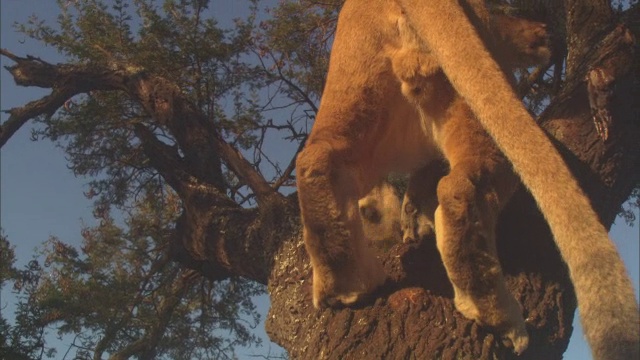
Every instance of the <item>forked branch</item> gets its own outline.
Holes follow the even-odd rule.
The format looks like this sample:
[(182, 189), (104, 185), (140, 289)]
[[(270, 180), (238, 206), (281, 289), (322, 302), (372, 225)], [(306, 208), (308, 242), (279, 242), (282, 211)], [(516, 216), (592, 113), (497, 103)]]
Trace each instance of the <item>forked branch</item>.
[[(179, 170), (196, 178), (202, 183), (210, 184), (223, 193), (225, 186), (221, 168), (221, 160), (225, 162), (230, 170), (255, 193), (259, 203), (276, 193), (266, 180), (242, 155), (239, 151), (225, 141), (205, 115), (180, 91), (177, 85), (166, 79), (148, 74), (139, 67), (116, 66), (112, 69), (94, 65), (66, 64), (51, 64), (34, 57), (20, 57), (2, 48), (0, 53), (17, 63), (7, 67), (17, 84), (23, 86), (33, 86), (52, 89), (51, 94), (18, 108), (7, 110), (10, 116), (0, 129), (0, 148), (4, 145), (12, 135), (28, 121), (42, 115), (51, 116), (75, 95), (95, 91), (105, 91), (122, 90), (139, 103), (157, 122), (171, 131), (183, 153), (181, 166), (173, 168), (160, 164), (165, 160), (172, 164), (179, 159), (174, 156), (167, 156), (167, 151), (154, 151), (162, 148), (157, 146), (147, 155), (156, 156), (154, 165), (174, 186), (179, 175), (171, 173)], [(143, 137), (148, 148), (154, 135), (137, 126), (136, 134)]]

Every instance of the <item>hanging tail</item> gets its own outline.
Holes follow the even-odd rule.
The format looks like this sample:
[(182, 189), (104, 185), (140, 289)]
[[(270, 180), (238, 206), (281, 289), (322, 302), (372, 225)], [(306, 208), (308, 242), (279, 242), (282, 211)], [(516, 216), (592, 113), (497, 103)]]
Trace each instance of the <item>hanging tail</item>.
[[(584, 331), (596, 360), (640, 359), (640, 322), (638, 306), (630, 279), (615, 247), (589, 202), (557, 151), (514, 93), (505, 76), (491, 56), (458, 0), (398, 0), (402, 5), (411, 24), (433, 52), (453, 86), (471, 107), (479, 120), (509, 160), (522, 181), (532, 194), (550, 226), (561, 254), (568, 266), (575, 289)], [(484, 8), (484, 1), (471, 0), (479, 5)]]

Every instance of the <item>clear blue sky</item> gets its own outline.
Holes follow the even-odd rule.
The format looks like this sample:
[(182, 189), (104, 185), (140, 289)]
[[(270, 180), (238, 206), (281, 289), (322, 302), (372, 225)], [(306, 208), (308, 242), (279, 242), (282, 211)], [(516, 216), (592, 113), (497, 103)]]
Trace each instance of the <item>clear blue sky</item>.
[[(0, 224), (11, 243), (15, 245), (19, 267), (31, 259), (36, 247), (53, 235), (71, 244), (79, 244), (81, 240), (80, 231), (82, 221), (89, 225), (93, 222), (90, 201), (83, 196), (87, 179), (74, 177), (67, 168), (63, 152), (48, 141), (33, 142), (29, 140), (31, 126), (25, 126), (1, 149), (0, 176)], [(0, 0), (1, 32), (0, 46), (22, 56), (27, 54), (41, 57), (48, 62), (62, 62), (62, 58), (51, 49), (29, 40), (13, 31), (12, 25), (14, 21), (25, 21), (33, 12), (46, 19), (54, 19), (59, 12), (55, 0)], [(639, 280), (640, 226), (637, 220), (631, 228), (619, 218), (610, 235), (616, 242), (634, 282), (637, 294)], [(6, 110), (36, 99), (48, 92), (41, 89), (16, 87), (6, 70), (1, 69), (1, 109)], [(564, 359), (589, 360), (590, 355), (578, 323)], [(212, 1), (221, 17), (232, 18), (245, 12), (244, 2), (233, 0)], [(12, 304), (15, 300), (5, 288), (0, 299), (0, 309), (5, 317), (11, 318)], [(268, 301), (263, 298), (258, 302), (265, 318)], [(5, 58), (1, 58), (1, 65), (12, 64)], [(7, 115), (2, 113), (2, 121), (6, 121)], [(61, 354), (67, 349), (62, 345)], [(268, 351), (268, 342), (263, 350)], [(258, 333), (264, 334), (262, 327)], [(254, 349), (247, 353), (255, 353)]]

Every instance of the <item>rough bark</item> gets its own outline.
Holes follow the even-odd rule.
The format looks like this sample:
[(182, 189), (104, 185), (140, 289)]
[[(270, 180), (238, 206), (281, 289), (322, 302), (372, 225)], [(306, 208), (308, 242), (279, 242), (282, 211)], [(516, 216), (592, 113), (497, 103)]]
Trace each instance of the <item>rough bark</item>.
[[(285, 197), (277, 193), (234, 148), (225, 142), (212, 124), (175, 86), (163, 78), (137, 70), (87, 68), (80, 65), (53, 65), (34, 58), (20, 58), (3, 49), (2, 54), (17, 62), (9, 68), (18, 85), (52, 88), (52, 95), (9, 111), (10, 117), (0, 132), (0, 147), (24, 123), (38, 115), (51, 114), (75, 94), (91, 91), (122, 91), (138, 102), (154, 120), (171, 130), (182, 153), (158, 140), (149, 129), (140, 124), (131, 124), (153, 166), (183, 199), (183, 211), (177, 223), (171, 252), (175, 259), (215, 280), (236, 276), (243, 276), (268, 285), (272, 306), (267, 318), (267, 330), (271, 338), (288, 350), (291, 358), (356, 359), (507, 359), (516, 358), (504, 344), (490, 332), (465, 319), (453, 309), (451, 288), (432, 240), (413, 245), (398, 245), (380, 256), (392, 280), (366, 305), (359, 308), (317, 311), (311, 305), (311, 278), (309, 261), (302, 242), (296, 196)], [(635, 104), (640, 93), (638, 55), (631, 52), (633, 38), (625, 26), (613, 26), (611, 16), (597, 22), (593, 29), (578, 26), (580, 18), (592, 15), (583, 8), (589, 2), (567, 1), (569, 12), (567, 29), (573, 36), (568, 43), (570, 72), (561, 92), (541, 118), (541, 122), (551, 135), (590, 197), (603, 222), (609, 226), (633, 187), (640, 182), (640, 112)], [(520, 190), (503, 212), (498, 231), (499, 252), (510, 289), (523, 306), (531, 338), (530, 348), (519, 359), (560, 359), (567, 345), (576, 304), (571, 284), (545, 223), (526, 191)], [(606, 141), (596, 132), (590, 94), (585, 77), (593, 70), (602, 71), (612, 78), (601, 91), (612, 93), (604, 104), (605, 114), (610, 115), (609, 136)], [(242, 208), (226, 196), (219, 163), (224, 164), (255, 192), (259, 205), (254, 209)]]

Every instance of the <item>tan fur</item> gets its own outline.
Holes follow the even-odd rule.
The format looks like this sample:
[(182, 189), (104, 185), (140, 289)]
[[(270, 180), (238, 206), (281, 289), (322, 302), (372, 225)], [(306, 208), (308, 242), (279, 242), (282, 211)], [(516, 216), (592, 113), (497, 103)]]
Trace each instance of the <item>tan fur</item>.
[(437, 194), (437, 186), (439, 181), (448, 171), (448, 165), (443, 161), (436, 160), (426, 166), (411, 173), (406, 191), (403, 198), (400, 223), (403, 242), (408, 243), (427, 238), (435, 235), (434, 214), (438, 205)]
[[(305, 242), (313, 268), (313, 300), (316, 307), (356, 303), (384, 282), (386, 276), (365, 240), (357, 200), (366, 194), (390, 171), (414, 171), (444, 157), (449, 163), (449, 172), (437, 185), (438, 204), (435, 214), (436, 241), (455, 292), (454, 303), (463, 315), (495, 329), (511, 340), (517, 353), (528, 346), (528, 338), (518, 304), (506, 289), (496, 252), (494, 228), (497, 215), (518, 183), (511, 166), (536, 199), (552, 230), (561, 253), (568, 265), (575, 286), (586, 335), (596, 359), (638, 359), (639, 313), (631, 284), (614, 246), (590, 205), (555, 149), (515, 95), (503, 68), (520, 57), (509, 58), (510, 49), (520, 43), (513, 33), (502, 31), (496, 24), (507, 24), (491, 18), (482, 0), (346, 0), (340, 15), (326, 84), (315, 126), (297, 160), (298, 186)], [(524, 25), (524, 32), (534, 41), (540, 40), (540, 34), (531, 34)], [(543, 53), (534, 52), (521, 58), (531, 59)], [(487, 48), (502, 62), (496, 63)]]
[(361, 198), (358, 202), (361, 217), (363, 225), (364, 235), (374, 246), (383, 250), (387, 250), (395, 244), (400, 242), (401, 238), (401, 228), (400, 224), (401, 212), (401, 205), (399, 197), (392, 185), (385, 181), (383, 181), (369, 192), (365, 197)]

